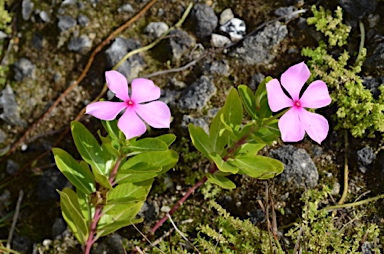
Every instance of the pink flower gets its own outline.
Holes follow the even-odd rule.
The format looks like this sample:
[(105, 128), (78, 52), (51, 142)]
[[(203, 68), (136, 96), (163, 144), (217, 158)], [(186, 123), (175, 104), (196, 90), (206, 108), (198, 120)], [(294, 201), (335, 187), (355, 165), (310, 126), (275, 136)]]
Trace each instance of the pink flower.
[(120, 112), (125, 110), (118, 121), (118, 126), (128, 139), (142, 135), (146, 131), (146, 127), (145, 123), (155, 128), (169, 128), (170, 124), (171, 116), (169, 107), (164, 103), (160, 101), (153, 101), (160, 98), (160, 88), (154, 85), (153, 81), (142, 78), (134, 79), (131, 84), (131, 96), (128, 92), (128, 86), (126, 78), (123, 75), (116, 71), (107, 71), (105, 74), (107, 84), (109, 88), (122, 102), (118, 102), (102, 101), (89, 104), (86, 108), (86, 113), (102, 120), (114, 120)]
[[(276, 79), (269, 81), (266, 86), (269, 106), (274, 113), (290, 106), (290, 108), (280, 119), (278, 124), (283, 142), (297, 142), (304, 138), (305, 132), (315, 141), (320, 144), (327, 136), (329, 129), (328, 121), (321, 115), (309, 112), (303, 108), (320, 108), (329, 105), (331, 101), (327, 87), (323, 81), (319, 80), (313, 81), (299, 98), (301, 90), (310, 76), (310, 71), (305, 63), (302, 62), (287, 69), (281, 76), (281, 83)], [(282, 87), (286, 90), (290, 97), (287, 96)]]

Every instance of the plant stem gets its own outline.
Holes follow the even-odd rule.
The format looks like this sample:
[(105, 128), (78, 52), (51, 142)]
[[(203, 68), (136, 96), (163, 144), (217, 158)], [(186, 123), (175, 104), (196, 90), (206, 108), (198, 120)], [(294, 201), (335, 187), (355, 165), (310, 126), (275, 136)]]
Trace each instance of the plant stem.
[[(97, 233), (97, 225), (99, 221), (103, 214), (102, 212), (104, 205), (96, 205), (96, 207), (94, 215), (90, 226), (90, 230), (88, 238), (85, 245), (84, 254), (89, 254), (93, 243), (95, 243), (97, 239), (96, 235)], [(123, 157), (119, 156), (117, 159), (115, 164), (110, 174), (109, 181), (112, 186), (115, 184), (115, 179)]]
[(351, 203), (335, 205), (333, 206), (326, 207), (320, 210), (321, 211), (330, 211), (335, 209), (339, 209), (343, 208), (352, 207), (369, 203), (369, 202), (376, 201), (376, 200), (384, 198), (384, 194), (381, 194), (381, 195), (363, 200)]
[[(164, 222), (168, 220), (169, 216), (172, 216), (176, 211), (196, 189), (202, 185), (207, 181), (207, 177), (205, 175), (203, 178), (190, 188), (188, 190), (184, 196), (174, 205), (168, 214), (159, 220), (151, 230), (150, 233), (154, 234), (158, 228), (162, 226)], [(232, 148), (229, 149), (227, 153), (223, 158), (224, 162), (225, 161), (235, 152), (238, 147), (245, 143), (250, 135), (254, 130), (254, 128), (251, 129), (251, 130), (242, 137), (236, 142), (234, 143)], [(215, 172), (219, 169), (217, 167), (212, 161), (211, 163), (209, 173), (213, 174)]]

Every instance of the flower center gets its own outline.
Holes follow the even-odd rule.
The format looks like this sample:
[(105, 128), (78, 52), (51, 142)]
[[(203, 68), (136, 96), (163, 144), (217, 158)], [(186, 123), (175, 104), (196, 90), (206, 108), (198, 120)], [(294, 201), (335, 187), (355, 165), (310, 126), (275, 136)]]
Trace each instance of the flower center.
[(127, 106), (130, 107), (128, 106), (133, 106), (135, 103), (130, 99), (126, 101)]
[(294, 103), (294, 107), (300, 108), (301, 106), (301, 102), (299, 100), (295, 100)]

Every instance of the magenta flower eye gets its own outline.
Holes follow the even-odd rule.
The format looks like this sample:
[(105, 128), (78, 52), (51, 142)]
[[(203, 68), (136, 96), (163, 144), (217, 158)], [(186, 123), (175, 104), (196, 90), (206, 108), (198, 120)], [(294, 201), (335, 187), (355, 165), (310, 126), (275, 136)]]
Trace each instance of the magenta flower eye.
[[(276, 79), (269, 81), (266, 86), (269, 106), (274, 113), (290, 106), (290, 108), (280, 119), (278, 124), (283, 142), (296, 142), (302, 140), (306, 132), (314, 141), (320, 144), (327, 136), (329, 129), (328, 121), (321, 115), (309, 112), (304, 108), (319, 108), (327, 106), (332, 102), (326, 85), (323, 81), (319, 80), (313, 81), (299, 98), (300, 92), (310, 75), (310, 71), (305, 63), (301, 62), (288, 68), (281, 76), (281, 83)], [(290, 96), (290, 98), (283, 92), (282, 85)]]
[(139, 136), (145, 133), (146, 129), (145, 123), (155, 128), (169, 128), (170, 126), (171, 115), (169, 107), (163, 102), (157, 101), (160, 97), (160, 88), (155, 85), (151, 80), (142, 78), (134, 79), (131, 84), (131, 97), (128, 93), (128, 86), (126, 78), (123, 75), (116, 71), (107, 71), (105, 74), (107, 84), (109, 88), (122, 102), (115, 102), (105, 101), (90, 103), (86, 108), (86, 113), (102, 120), (114, 120), (120, 112), (125, 110), (118, 121), (118, 127), (125, 135), (127, 139)]

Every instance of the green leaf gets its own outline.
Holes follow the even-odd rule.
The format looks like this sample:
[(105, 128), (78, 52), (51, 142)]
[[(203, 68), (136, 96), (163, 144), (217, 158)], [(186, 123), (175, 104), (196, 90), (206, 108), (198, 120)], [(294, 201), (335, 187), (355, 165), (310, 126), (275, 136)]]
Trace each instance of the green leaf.
[(229, 164), (221, 158), (221, 156), (214, 152), (210, 154), (210, 157), (214, 162), (219, 170), (223, 172), (229, 172), (233, 174), (235, 174), (240, 170), (236, 167), (233, 167), (233, 166)]
[(258, 143), (262, 143), (270, 145), (280, 136), (280, 133), (278, 128), (275, 129), (273, 126), (268, 126), (268, 128), (266, 127), (258, 129), (258, 131), (252, 134), (251, 137)]
[(246, 155), (239, 155), (230, 161), (230, 163), (239, 168), (239, 174), (244, 174), (250, 176), (254, 178), (265, 179), (271, 178), (281, 173), (284, 169), (284, 165), (279, 161), (275, 159), (268, 157), (258, 155), (254, 156)]
[(99, 174), (107, 176), (110, 168), (108, 167), (107, 162), (108, 161), (107, 156), (95, 138), (84, 125), (77, 121), (73, 121), (71, 124), (72, 135), (76, 146), (81, 156), (87, 163), (91, 165), (93, 170), (97, 170)]
[(225, 147), (229, 143), (228, 134), (225, 127), (224, 122), (228, 125), (235, 131), (239, 130), (243, 117), (243, 111), (241, 101), (237, 91), (234, 87), (228, 95), (225, 103), (222, 109), (221, 108), (212, 121), (210, 127), (209, 136), (209, 140), (212, 148), (212, 152), (215, 152), (221, 155)]
[(178, 159), (177, 153), (172, 150), (168, 150), (164, 151), (154, 151), (142, 153), (130, 158), (125, 162), (121, 165), (120, 170), (121, 171), (128, 169), (132, 171), (136, 171), (140, 172), (147, 171), (160, 171), (162, 167), (171, 164), (175, 164)]
[(112, 187), (109, 181), (109, 180), (108, 176), (104, 175), (99, 173), (98, 170), (93, 170), (94, 177), (96, 182), (102, 186), (108, 189), (111, 189)]
[(211, 146), (209, 138), (205, 131), (199, 126), (196, 126), (192, 124), (189, 124), (188, 127), (190, 135), (192, 142), (196, 149), (200, 151), (203, 155), (204, 154), (206, 158), (209, 158), (209, 154), (214, 150)]
[(232, 181), (227, 178), (223, 176), (207, 173), (206, 176), (209, 182), (213, 183), (214, 184), (218, 185), (223, 188), (226, 189), (232, 189), (236, 188), (236, 186)]
[(168, 145), (163, 141), (161, 139), (153, 138), (144, 138), (133, 142), (127, 147), (133, 151), (139, 152), (154, 151), (165, 151), (168, 149)]
[(269, 107), (267, 94), (266, 85), (269, 81), (273, 79), (272, 77), (266, 77), (259, 85), (255, 93), (256, 103), (256, 113), (259, 119), (268, 118), (272, 115), (272, 112)]
[(112, 139), (115, 140), (119, 140), (119, 137), (121, 132), (118, 127), (117, 124), (117, 120), (114, 120), (110, 121), (101, 121), (102, 124), (104, 128)]
[(77, 193), (79, 205), (84, 219), (87, 221), (91, 221), (92, 215), (94, 213), (95, 207), (91, 206), (89, 198), (90, 196), (85, 194), (82, 192), (79, 191), (75, 193)]
[(163, 135), (156, 137), (156, 138), (161, 140), (166, 143), (168, 147), (176, 140), (176, 136), (173, 134), (163, 134)]
[(239, 95), (241, 99), (243, 105), (248, 115), (252, 117), (252, 119), (258, 119), (256, 112), (256, 101), (255, 96), (253, 92), (249, 87), (244, 85), (240, 85), (237, 89), (238, 89)]
[[(108, 193), (107, 200), (107, 205), (104, 206), (103, 213), (104, 213), (99, 222), (97, 227), (98, 235), (103, 236), (110, 233), (115, 231), (121, 228), (130, 225), (134, 221), (136, 216), (140, 210), (143, 204), (146, 199), (152, 185), (153, 180), (149, 180), (143, 182), (122, 184), (115, 187), (112, 191)], [(128, 202), (126, 203), (122, 202), (125, 198)], [(135, 200), (141, 200), (136, 202)]]
[(88, 164), (83, 161), (79, 163), (67, 152), (59, 148), (54, 148), (52, 149), (54, 157), (56, 164), (59, 169), (70, 182), (80, 191), (84, 193), (89, 195), (96, 190), (95, 181), (92, 173), (89, 168)]
[(78, 200), (76, 193), (72, 190), (68, 188), (64, 188), (63, 191), (58, 191), (60, 195), (60, 205), (63, 216), (68, 225), (79, 242), (84, 245), (88, 237), (89, 233), (89, 225), (82, 215), (81, 209)]
[(255, 155), (266, 145), (263, 143), (246, 143), (242, 145), (241, 145), (239, 149), (236, 151), (236, 155), (244, 154), (251, 155)]

